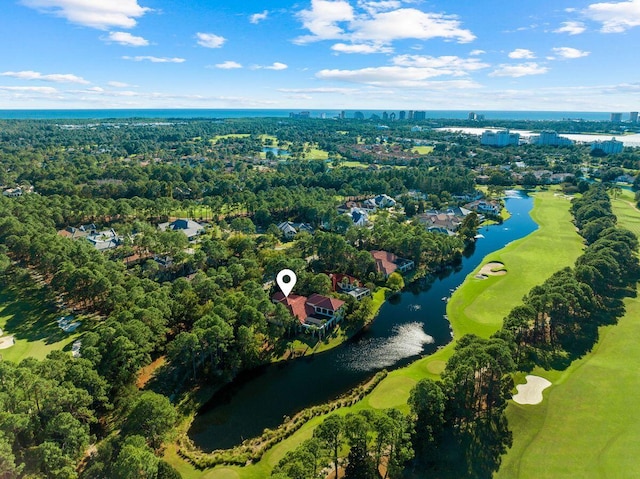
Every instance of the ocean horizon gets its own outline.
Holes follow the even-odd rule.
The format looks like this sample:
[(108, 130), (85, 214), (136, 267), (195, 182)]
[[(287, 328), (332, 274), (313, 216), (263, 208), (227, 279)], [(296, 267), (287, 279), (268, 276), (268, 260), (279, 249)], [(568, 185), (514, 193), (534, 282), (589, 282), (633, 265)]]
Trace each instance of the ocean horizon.
[[(291, 113), (298, 113), (308, 110), (310, 118), (336, 118), (344, 111), (346, 118), (353, 118), (356, 112), (361, 112), (368, 120), (374, 113), (381, 118), (385, 111), (389, 114), (394, 113), (397, 120), (400, 110), (340, 110), (335, 109), (319, 110), (267, 109), (20, 109), (22, 110), (0, 110), (0, 119), (7, 120), (17, 119), (34, 120), (89, 120), (132, 119), (136, 118), (153, 119), (191, 119), (195, 118), (208, 119), (269, 118), (288, 118)], [(567, 120), (606, 121), (610, 119), (611, 112), (534, 111), (502, 110), (476, 110), (475, 113), (484, 115), (486, 120), (509, 120), (554, 121)], [(415, 110), (425, 112), (427, 119), (451, 119), (460, 120), (467, 119), (470, 110)]]

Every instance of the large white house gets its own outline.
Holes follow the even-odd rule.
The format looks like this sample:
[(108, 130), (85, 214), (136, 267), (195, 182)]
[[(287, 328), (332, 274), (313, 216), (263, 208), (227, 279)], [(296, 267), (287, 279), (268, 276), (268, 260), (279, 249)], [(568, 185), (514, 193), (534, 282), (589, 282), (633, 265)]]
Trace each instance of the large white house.
[(170, 230), (183, 232), (189, 241), (196, 239), (198, 235), (202, 234), (205, 230), (204, 226), (194, 221), (187, 219), (178, 219), (174, 221), (169, 223), (162, 223), (158, 225), (158, 226), (161, 231), (165, 231)]
[(288, 221), (278, 224), (277, 226), (282, 232), (283, 236), (287, 239), (292, 239), (300, 232), (304, 231), (313, 234), (314, 230), (312, 226), (308, 224), (304, 223), (293, 223)]

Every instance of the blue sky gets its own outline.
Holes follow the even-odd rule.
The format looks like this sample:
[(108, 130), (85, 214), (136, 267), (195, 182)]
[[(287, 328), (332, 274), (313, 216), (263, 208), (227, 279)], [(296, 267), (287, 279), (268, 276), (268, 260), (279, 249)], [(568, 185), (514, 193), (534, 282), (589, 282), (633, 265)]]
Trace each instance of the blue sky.
[(638, 49), (640, 42), (640, 0), (601, 2), (570, 0), (473, 1), (469, 0), (317, 0), (256, 2), (188, 0), (4, 0), (0, 25), (0, 109), (61, 108), (245, 108), (328, 109), (406, 109), (626, 111), (640, 110), (640, 73)]

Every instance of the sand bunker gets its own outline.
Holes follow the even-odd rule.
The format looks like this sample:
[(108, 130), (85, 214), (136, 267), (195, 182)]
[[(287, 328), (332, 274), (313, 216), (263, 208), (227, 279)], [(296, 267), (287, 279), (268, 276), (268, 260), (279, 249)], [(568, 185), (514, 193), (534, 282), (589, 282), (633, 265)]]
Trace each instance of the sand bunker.
[(526, 377), (527, 383), (518, 385), (516, 387), (518, 393), (511, 398), (518, 404), (528, 404), (533, 405), (541, 403), (543, 399), (542, 391), (553, 384), (544, 378), (538, 376), (528, 375)]
[(504, 269), (504, 264), (499, 262), (492, 262), (485, 264), (475, 276), (476, 278), (481, 279), (486, 279), (490, 276), (497, 276), (506, 275), (507, 273), (506, 269)]
[(15, 344), (15, 340), (13, 336), (8, 336), (4, 337), (0, 337), (0, 349), (6, 349), (14, 345)]

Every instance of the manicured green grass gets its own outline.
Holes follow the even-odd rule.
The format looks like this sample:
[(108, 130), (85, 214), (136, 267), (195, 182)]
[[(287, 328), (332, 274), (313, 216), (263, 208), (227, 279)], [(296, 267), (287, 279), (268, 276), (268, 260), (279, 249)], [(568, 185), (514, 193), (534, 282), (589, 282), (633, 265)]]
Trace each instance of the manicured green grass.
[(434, 149), (434, 146), (417, 146), (412, 149), (413, 152), (418, 154), (425, 155), (432, 153)]
[(61, 330), (55, 321), (62, 315), (49, 310), (44, 300), (34, 299), (25, 300), (7, 288), (0, 289), (0, 328), (3, 332), (3, 336), (14, 336), (15, 344), (9, 348), (0, 350), (0, 357), (4, 360), (18, 362), (28, 357), (44, 359), (49, 352), (69, 347), (72, 342), (79, 337), (85, 324), (73, 333), (69, 334)]
[[(535, 195), (535, 207), (532, 213), (533, 219), (540, 225), (539, 229), (527, 236), (486, 257), (478, 268), (468, 276), (464, 283), (453, 295), (447, 306), (447, 313), (452, 322), (454, 337), (458, 338), (466, 334), (472, 333), (487, 337), (500, 327), (503, 319), (513, 307), (521, 303), (522, 297), (535, 285), (540, 284), (553, 273), (565, 266), (572, 264), (582, 251), (582, 242), (571, 222), (568, 200), (558, 197), (554, 197), (552, 192), (540, 192)], [(504, 263), (507, 274), (503, 276), (491, 276), (484, 281), (474, 277), (481, 266), (492, 261)]]
[[(640, 463), (637, 459), (637, 452), (640, 446), (640, 410), (635, 404), (640, 385), (638, 366), (640, 361), (640, 299), (636, 297), (625, 300), (626, 312), (617, 325), (600, 328), (600, 340), (591, 353), (574, 363), (564, 371), (533, 371), (554, 383), (544, 394), (545, 400), (537, 406), (524, 406), (511, 403), (506, 410), (514, 437), (513, 447), (505, 456), (497, 478), (513, 479), (540, 478), (636, 478), (640, 476)], [(640, 230), (640, 212), (634, 207), (632, 193), (627, 192), (613, 202), (613, 210), (618, 218), (618, 224), (639, 234)]]
[(317, 148), (315, 144), (305, 144), (305, 151), (308, 147), (310, 152), (305, 152), (305, 159), (314, 160), (328, 160), (328, 152), (324, 150)]
[(339, 165), (344, 167), (359, 168), (368, 168), (370, 165), (367, 163), (360, 162), (356, 161), (341, 161)]
[[(508, 272), (506, 276), (494, 276), (482, 281), (474, 278), (476, 271), (470, 274), (461, 288), (456, 291), (448, 305), (447, 311), (454, 330), (454, 338), (460, 338), (463, 334), (474, 333), (486, 337), (498, 329), (507, 313), (515, 306), (521, 303), (522, 297), (535, 285), (539, 284), (556, 271), (573, 263), (582, 251), (582, 241), (571, 222), (568, 199), (554, 196), (552, 191), (537, 193), (532, 216), (540, 226), (537, 231), (484, 258), (482, 265), (493, 260), (503, 262)], [(450, 343), (447, 347), (404, 368), (393, 371), (370, 394), (350, 408), (339, 409), (340, 414), (368, 408), (376, 409), (394, 407), (407, 411), (407, 402), (411, 389), (416, 382), (426, 377), (437, 378), (442, 371), (446, 361), (451, 355), (454, 343)], [(310, 436), (312, 429), (325, 418), (321, 416), (313, 419), (290, 437), (267, 452), (258, 464), (242, 468), (223, 468), (225, 475), (229, 469), (238, 472), (238, 479), (251, 479), (268, 476), (270, 470), (287, 451), (296, 446)], [(216, 468), (207, 475), (183, 475), (188, 479), (230, 477), (216, 475), (220, 469)], [(176, 456), (166, 458), (182, 472), (189, 466)]]
[(246, 138), (250, 136), (250, 134), (229, 134), (225, 135), (217, 135), (211, 139), (209, 141), (214, 144), (218, 142), (218, 141), (222, 139), (233, 138)]

